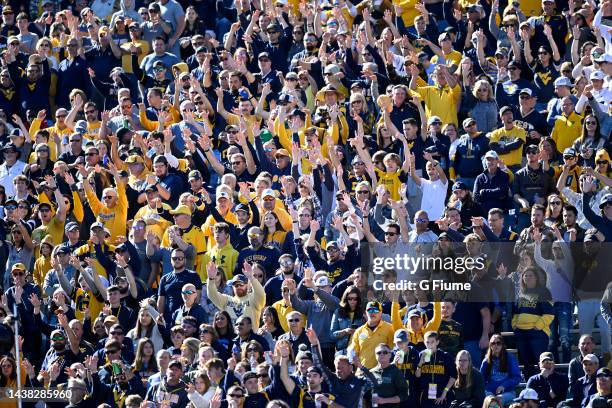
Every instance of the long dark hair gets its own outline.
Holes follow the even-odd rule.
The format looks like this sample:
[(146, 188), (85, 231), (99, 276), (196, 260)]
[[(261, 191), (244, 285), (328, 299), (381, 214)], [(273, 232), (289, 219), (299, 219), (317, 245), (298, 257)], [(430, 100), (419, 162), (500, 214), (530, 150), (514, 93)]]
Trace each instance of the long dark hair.
[(587, 119), (594, 119), (597, 124), (594, 133), (593, 140), (596, 145), (602, 137), (601, 132), (600, 122), (596, 115), (590, 114), (585, 117), (582, 123), (581, 134), (578, 139), (583, 143), (588, 136), (587, 126), (586, 123)]
[(220, 311), (215, 314), (215, 320), (217, 316), (222, 315), (226, 318), (227, 322), (226, 335), (221, 335), (221, 330), (220, 332), (219, 328), (216, 323), (216, 320), (214, 321), (213, 326), (216, 331), (219, 335), (219, 337), (227, 337), (231, 338), (235, 337), (235, 333), (233, 327), (233, 323), (231, 318), (228, 312), (224, 310)]
[(4, 356), (0, 361), (0, 366), (4, 364), (5, 362), (9, 362), (12, 366), (12, 370), (11, 374), (8, 378), (3, 375), (0, 370), (0, 387), (5, 387), (10, 383), (8, 382), (12, 382), (16, 381), (17, 375), (17, 368), (15, 360), (12, 357), (8, 356)]
[(509, 367), (508, 366), (508, 359), (506, 346), (502, 336), (498, 334), (494, 334), (491, 338), (489, 342), (489, 346), (486, 353), (485, 360), (487, 361), (486, 378), (490, 378), (493, 367), (493, 362), (494, 356), (492, 350), (491, 343), (497, 341), (501, 342), (501, 348), (499, 358), (499, 372), (507, 372)]
[(263, 326), (263, 317), (264, 313), (268, 312), (270, 313), (272, 317), (274, 322), (274, 326), (278, 328), (280, 326), (279, 317), (277, 310), (271, 306), (268, 306), (264, 308), (262, 312), (260, 322), (261, 320), (260, 326)]
[[(359, 318), (363, 313), (363, 304), (361, 292), (356, 286), (352, 285), (347, 287), (342, 296), (340, 302), (340, 306), (338, 310), (339, 316), (344, 318), (349, 317), (351, 312), (353, 313), (353, 319)], [(358, 298), (355, 310), (353, 311), (351, 310), (350, 305), (347, 299), (348, 296), (355, 294)]]

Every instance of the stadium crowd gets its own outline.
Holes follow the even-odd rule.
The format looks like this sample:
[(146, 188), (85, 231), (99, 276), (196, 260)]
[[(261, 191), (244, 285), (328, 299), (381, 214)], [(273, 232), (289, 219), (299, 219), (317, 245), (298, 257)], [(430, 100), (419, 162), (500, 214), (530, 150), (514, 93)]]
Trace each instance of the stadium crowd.
[[(612, 406), (611, 344), (612, 178), (612, 0), (361, 0), (259, 0), (2, 0), (0, 34), (0, 287), (0, 407), (17, 407), (16, 392), (35, 388), (41, 401), (24, 400), (22, 406), (138, 408), (327, 408), (382, 407), (461, 408), (600, 408)], [(408, 273), (400, 267), (373, 273), (374, 258), (392, 258), (397, 254), (464, 261), (469, 257), (483, 261), (466, 268), (429, 267)], [(391, 290), (403, 278), (469, 284), (469, 291), (444, 288)], [(44, 391), (63, 391), (63, 399), (52, 399)]]

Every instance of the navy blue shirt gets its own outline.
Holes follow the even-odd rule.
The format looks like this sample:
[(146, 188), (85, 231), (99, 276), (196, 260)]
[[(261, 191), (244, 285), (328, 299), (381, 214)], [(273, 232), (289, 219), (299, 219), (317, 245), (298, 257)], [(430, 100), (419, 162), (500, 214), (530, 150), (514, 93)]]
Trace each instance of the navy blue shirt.
[(196, 287), (196, 290), (202, 290), (202, 283), (200, 277), (196, 272), (189, 270), (184, 270), (183, 272), (177, 273), (173, 271), (163, 276), (160, 281), (159, 286), (158, 296), (164, 296), (166, 308), (164, 312), (164, 317), (168, 323), (172, 315), (172, 314), (180, 308), (184, 303), (181, 295), (181, 291), (184, 285), (191, 283)]

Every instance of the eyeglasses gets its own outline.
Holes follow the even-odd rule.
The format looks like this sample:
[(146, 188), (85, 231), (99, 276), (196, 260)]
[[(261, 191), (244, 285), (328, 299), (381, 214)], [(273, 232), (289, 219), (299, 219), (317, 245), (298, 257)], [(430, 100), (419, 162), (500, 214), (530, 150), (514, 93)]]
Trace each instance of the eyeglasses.
[(257, 374), (257, 378), (266, 378), (270, 376), (266, 373), (261, 373), (263, 374)]
[(185, 259), (184, 257), (171, 257), (171, 260), (176, 261), (181, 261)]
[(552, 206), (558, 206), (562, 204), (561, 201), (551, 201), (549, 204)]
[(109, 200), (115, 197), (112, 195), (107, 195), (102, 198), (105, 200)]
[(180, 292), (185, 295), (191, 295), (197, 292), (190, 290), (185, 290)]
[(119, 352), (119, 350), (117, 349), (108, 349), (110, 350), (105, 350), (105, 353), (108, 354), (115, 354)]
[(70, 143), (80, 143), (81, 141), (81, 139), (70, 139), (70, 141), (69, 139)]
[(259, 350), (255, 347), (250, 347), (245, 351), (250, 352), (258, 352)]
[(300, 319), (298, 318), (294, 319), (288, 319), (288, 322), (291, 323), (300, 322)]
[(53, 341), (64, 341), (65, 339), (65, 337), (60, 335), (56, 336), (54, 336), (50, 339)]
[(386, 236), (394, 236), (398, 234), (395, 232), (387, 231), (383, 234)]
[(263, 199), (264, 201), (269, 202), (275, 201), (275, 198), (267, 197)]
[(548, 55), (548, 52), (544, 51), (540, 51), (539, 53), (538, 51), (538, 55)]
[(376, 355), (386, 355), (390, 354), (390, 352), (385, 350), (381, 350), (379, 351), (378, 352), (377, 350)]
[(502, 342), (498, 341), (493, 341), (495, 342), (491, 342), (490, 345), (502, 345)]
[(602, 160), (598, 161), (596, 161), (596, 164), (599, 165), (603, 165), (608, 164), (608, 161)]
[[(234, 162), (230, 162), (230, 163), (232, 166), (239, 165), (245, 162), (241, 161), (232, 161)], [(230, 133), (232, 133), (231, 131)]]
[(234, 398), (242, 398), (244, 397), (243, 394), (228, 394), (229, 397)]
[(17, 206), (13, 205), (9, 205), (4, 207), (8, 210), (13, 210), (17, 209)]
[(13, 271), (12, 276), (24, 276), (25, 274), (25, 272), (14, 272)]
[(416, 221), (418, 223), (427, 223), (430, 221), (427, 219), (417, 218)]
[(100, 154), (96, 152), (89, 152), (91, 153), (87, 153), (86, 156), (96, 156)]
[(125, 334), (121, 331), (111, 331), (110, 334), (113, 335), (120, 336)]
[(588, 125), (597, 125), (597, 122), (595, 121), (586, 121), (585, 124)]
[(241, 327), (245, 325), (245, 323), (243, 322), (238, 322), (233, 325)]
[(67, 117), (67, 114), (60, 114), (56, 115), (56, 118), (63, 118)]
[(94, 109), (89, 110), (85, 111), (86, 114), (93, 114), (97, 111)]
[(520, 95), (519, 98), (522, 99), (530, 99), (530, 96), (526, 94), (522, 94), (524, 95)]
[(566, 160), (572, 160), (577, 158), (575, 156), (567, 155), (562, 157)]

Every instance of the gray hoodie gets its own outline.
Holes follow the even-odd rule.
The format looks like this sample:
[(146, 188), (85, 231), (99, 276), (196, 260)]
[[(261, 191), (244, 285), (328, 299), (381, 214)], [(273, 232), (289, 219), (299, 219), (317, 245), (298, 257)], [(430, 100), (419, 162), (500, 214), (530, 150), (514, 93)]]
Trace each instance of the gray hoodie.
[(135, 21), (139, 23), (143, 21), (141, 17), (138, 13), (135, 8), (135, 0), (120, 0), (120, 10), (114, 13), (111, 18), (110, 26), (113, 27), (118, 17), (130, 18)]

